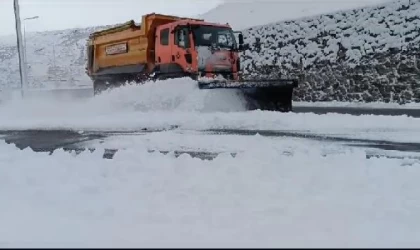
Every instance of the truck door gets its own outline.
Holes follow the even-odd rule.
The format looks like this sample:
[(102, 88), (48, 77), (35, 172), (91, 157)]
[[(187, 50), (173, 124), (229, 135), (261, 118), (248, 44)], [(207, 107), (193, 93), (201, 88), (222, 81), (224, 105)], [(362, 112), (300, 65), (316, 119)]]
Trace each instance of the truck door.
[(185, 26), (181, 26), (176, 28), (174, 34), (174, 45), (172, 48), (172, 60), (177, 64), (183, 68), (185, 72), (189, 72), (191, 73), (197, 71), (197, 55), (194, 49), (192, 35), (188, 33), (188, 28)]
[(161, 25), (163, 26), (159, 26), (156, 30), (155, 51), (155, 63), (158, 64), (170, 64), (171, 62), (171, 52), (170, 35), (171, 35), (170, 30), (170, 25)]

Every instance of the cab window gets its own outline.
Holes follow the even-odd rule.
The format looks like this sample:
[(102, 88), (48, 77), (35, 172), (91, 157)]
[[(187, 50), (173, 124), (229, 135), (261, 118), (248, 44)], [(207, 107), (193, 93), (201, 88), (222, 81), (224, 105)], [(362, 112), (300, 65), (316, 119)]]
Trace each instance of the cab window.
[(190, 43), (188, 32), (188, 30), (185, 26), (184, 28), (177, 29), (175, 33), (175, 45), (178, 45), (179, 47), (186, 48), (190, 48), (191, 44)]
[(161, 30), (160, 35), (160, 44), (165, 46), (169, 45), (169, 28)]

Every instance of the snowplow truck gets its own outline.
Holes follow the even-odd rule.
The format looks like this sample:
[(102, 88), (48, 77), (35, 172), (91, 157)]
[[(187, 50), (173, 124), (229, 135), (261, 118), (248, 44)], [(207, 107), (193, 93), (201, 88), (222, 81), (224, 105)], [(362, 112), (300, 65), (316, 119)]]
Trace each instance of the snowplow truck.
[(107, 89), (121, 86), (127, 83), (138, 83), (175, 78), (189, 77), (196, 81), (199, 89), (237, 89), (244, 97), (250, 110), (256, 109), (288, 112), (292, 110), (292, 102), (293, 92), (298, 83), (297, 79), (283, 79), (279, 77), (275, 79), (245, 79), (241, 71), (241, 65), (240, 54), (248, 48), (244, 43), (244, 38), (241, 32), (234, 32), (229, 24), (221, 24), (206, 22), (201, 19), (188, 18), (152, 13), (143, 16), (141, 24), (137, 25), (134, 20), (90, 34), (87, 45), (87, 59), (86, 72), (92, 81), (95, 95)]

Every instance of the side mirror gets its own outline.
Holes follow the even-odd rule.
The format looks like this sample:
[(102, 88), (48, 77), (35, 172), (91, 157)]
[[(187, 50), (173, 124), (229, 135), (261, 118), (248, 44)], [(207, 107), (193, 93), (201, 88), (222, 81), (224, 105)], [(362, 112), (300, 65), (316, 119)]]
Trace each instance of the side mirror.
[(244, 43), (244, 38), (242, 33), (239, 33), (238, 37), (239, 41), (239, 45), (243, 45)]
[(249, 44), (239, 44), (238, 48), (239, 50), (240, 51), (245, 51), (250, 49)]

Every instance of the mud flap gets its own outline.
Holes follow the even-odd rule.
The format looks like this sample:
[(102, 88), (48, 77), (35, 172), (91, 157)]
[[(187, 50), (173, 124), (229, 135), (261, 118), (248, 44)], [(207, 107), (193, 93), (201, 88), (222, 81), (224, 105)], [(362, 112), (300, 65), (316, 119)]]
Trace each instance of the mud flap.
[(292, 101), (294, 88), (297, 87), (298, 81), (293, 79), (255, 80), (238, 81), (222, 80), (209, 80), (206, 79), (202, 80), (198, 80), (198, 85), (200, 89), (238, 89), (240, 91), (247, 102), (248, 109), (253, 110), (257, 109), (264, 110), (286, 112), (292, 111)]
[(106, 82), (102, 80), (97, 79), (93, 81), (93, 85), (94, 95), (98, 95), (102, 92), (106, 90), (107, 90), (108, 86), (107, 88)]

